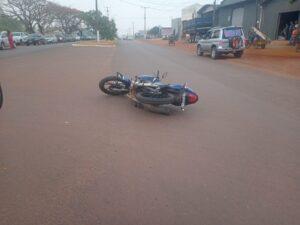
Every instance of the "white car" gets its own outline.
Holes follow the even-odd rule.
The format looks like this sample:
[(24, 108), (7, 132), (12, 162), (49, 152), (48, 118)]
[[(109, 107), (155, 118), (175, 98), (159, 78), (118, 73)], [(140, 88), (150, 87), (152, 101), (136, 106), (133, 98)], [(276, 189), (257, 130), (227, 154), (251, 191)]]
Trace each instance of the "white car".
[(27, 42), (28, 38), (28, 34), (23, 32), (13, 32), (13, 37), (16, 44), (19, 45), (20, 43), (20, 45)]
[(2, 31), (1, 33), (0, 31), (0, 50), (5, 50), (3, 49), (8, 48), (10, 47), (8, 38), (7, 33), (6, 31)]

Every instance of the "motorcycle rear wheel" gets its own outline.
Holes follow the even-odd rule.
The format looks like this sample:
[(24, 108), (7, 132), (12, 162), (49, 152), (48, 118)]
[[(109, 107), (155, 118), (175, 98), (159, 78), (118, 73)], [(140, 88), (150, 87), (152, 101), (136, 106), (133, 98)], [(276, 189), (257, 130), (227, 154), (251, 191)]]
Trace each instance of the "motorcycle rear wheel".
[(146, 93), (142, 92), (140, 92), (136, 93), (136, 96), (135, 96), (138, 101), (144, 104), (157, 105), (164, 105), (171, 104), (173, 103), (175, 98), (173, 94), (167, 93), (163, 95), (157, 96)]
[(122, 80), (118, 79), (118, 77), (116, 76), (108, 76), (100, 81), (99, 83), (99, 87), (101, 91), (102, 91), (106, 94), (111, 95), (124, 95), (129, 93), (129, 91), (127, 87), (126, 89), (126, 84), (124, 84)]

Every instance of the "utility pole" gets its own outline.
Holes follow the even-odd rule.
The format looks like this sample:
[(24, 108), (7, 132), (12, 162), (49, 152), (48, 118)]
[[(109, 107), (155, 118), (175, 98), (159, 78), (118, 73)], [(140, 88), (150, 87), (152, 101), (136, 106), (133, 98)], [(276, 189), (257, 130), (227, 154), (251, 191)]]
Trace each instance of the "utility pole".
[(97, 25), (97, 41), (98, 43), (100, 39), (99, 34), (99, 17), (98, 13), (99, 15), (98, 6), (98, 0), (95, 0), (96, 15)]
[(135, 39), (135, 26), (134, 22), (132, 23), (133, 27), (133, 39)]
[(260, 29), (259, 30), (261, 29), (261, 25), (263, 18), (263, 1), (259, 0), (257, 0), (256, 3), (256, 28)]
[(107, 12), (107, 16), (109, 20), (109, 7), (106, 7)]
[(216, 22), (216, 0), (214, 0), (213, 9), (213, 26), (215, 26)]
[(144, 8), (144, 39), (148, 38), (147, 37), (147, 33), (146, 20), (146, 9), (149, 7), (141, 7)]

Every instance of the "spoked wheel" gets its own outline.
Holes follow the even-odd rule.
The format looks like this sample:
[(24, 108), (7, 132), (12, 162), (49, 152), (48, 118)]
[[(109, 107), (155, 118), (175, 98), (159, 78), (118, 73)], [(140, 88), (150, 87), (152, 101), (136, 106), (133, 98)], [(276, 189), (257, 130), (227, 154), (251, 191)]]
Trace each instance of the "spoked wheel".
[(211, 52), (211, 58), (214, 59), (214, 60), (218, 58), (218, 54), (216, 48), (217, 47), (212, 47)]
[(142, 103), (146, 104), (157, 105), (163, 105), (172, 104), (174, 101), (174, 95), (173, 95), (169, 93), (157, 93), (159, 94), (143, 92), (138, 92), (136, 95), (136, 99)]
[(100, 90), (109, 95), (124, 95), (128, 93), (129, 93), (129, 91), (125, 84), (115, 76), (110, 76), (105, 78), (100, 81), (99, 86)]

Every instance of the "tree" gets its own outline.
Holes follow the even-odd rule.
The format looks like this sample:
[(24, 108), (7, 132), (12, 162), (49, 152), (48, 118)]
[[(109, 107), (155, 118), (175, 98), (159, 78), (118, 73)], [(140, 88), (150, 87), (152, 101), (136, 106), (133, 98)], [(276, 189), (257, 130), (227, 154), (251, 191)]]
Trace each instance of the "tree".
[(53, 23), (55, 18), (53, 13), (51, 10), (52, 2), (47, 2), (46, 0), (42, 0), (34, 8), (35, 10), (34, 12), (35, 24), (37, 27), (39, 32), (43, 34), (45, 33), (45, 31), (51, 27)]
[(0, 11), (0, 31), (4, 30), (17, 31), (23, 31), (24, 29), (24, 27), (22, 23), (18, 20), (10, 17), (4, 14), (3, 13), (2, 15)]
[(36, 20), (37, 7), (38, 7), (46, 1), (47, 0), (6, 0), (6, 3), (4, 3), (4, 12), (8, 15), (18, 19), (23, 23), (27, 32), (32, 33), (34, 32), (34, 28)]
[(96, 32), (96, 30), (99, 30), (101, 37), (105, 39), (113, 39), (116, 37), (117, 33), (116, 25), (114, 20), (109, 20), (109, 18), (105, 16), (103, 16), (101, 12), (98, 12), (98, 15), (96, 11), (91, 11), (83, 13), (82, 17), (84, 22), (87, 26), (89, 28)]
[(76, 9), (71, 8), (63, 6), (60, 5), (55, 3), (50, 3), (52, 4), (48, 4), (48, 10), (52, 13), (53, 17), (53, 20), (56, 26), (66, 34), (70, 34), (78, 30), (79, 30), (80, 25), (82, 22), (82, 12)]
[(100, 34), (102, 38), (110, 40), (114, 39), (116, 37), (117, 31), (116, 27), (115, 22), (114, 20), (109, 20), (108, 17), (102, 17), (100, 21)]
[(82, 14), (82, 18), (84, 22), (89, 29), (93, 29), (94, 31), (99, 30), (100, 30), (100, 22), (102, 17), (102, 13), (99, 11), (98, 10), (98, 15), (96, 11), (87, 11), (89, 12), (85, 12)]
[(288, 1), (292, 4), (298, 0), (290, 0)]
[(156, 26), (152, 28), (148, 31), (149, 36), (150, 35), (154, 35), (152, 36), (159, 37), (160, 35), (160, 28), (158, 26)]

